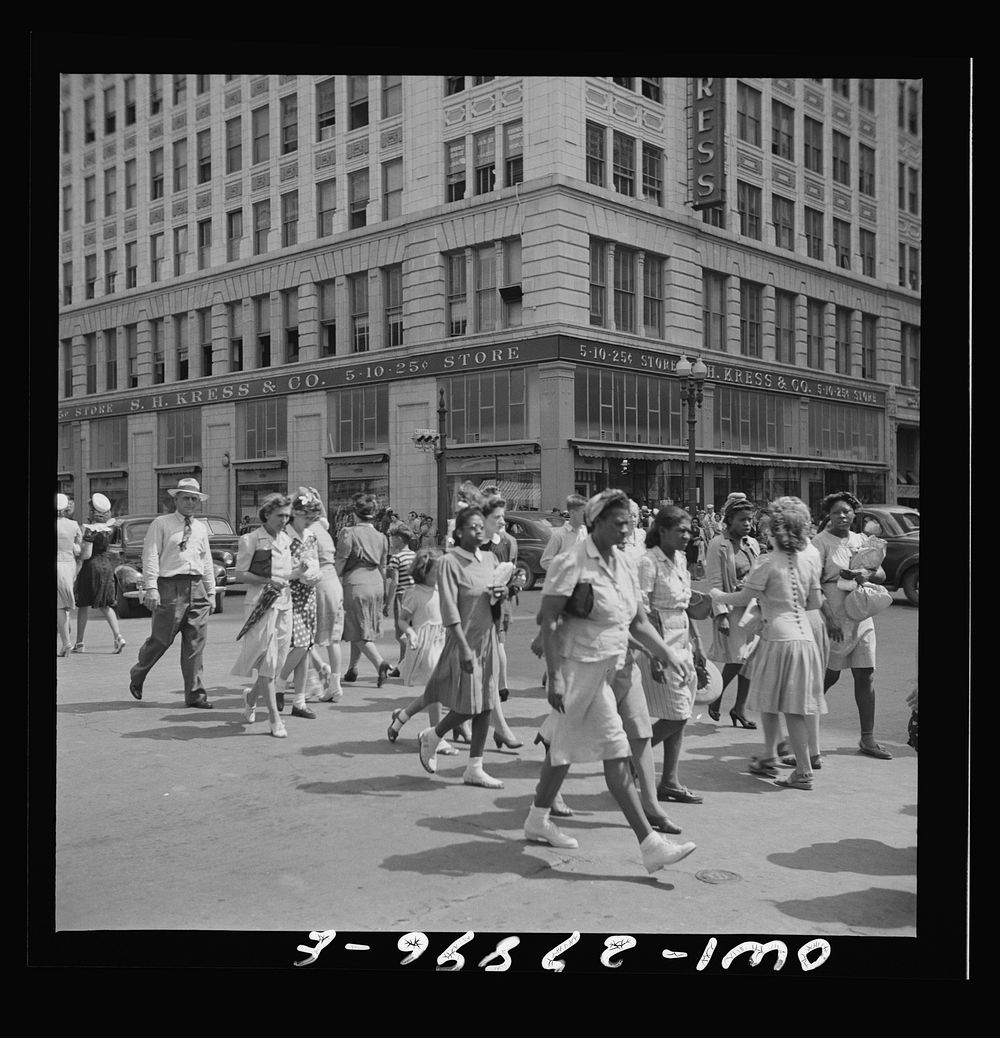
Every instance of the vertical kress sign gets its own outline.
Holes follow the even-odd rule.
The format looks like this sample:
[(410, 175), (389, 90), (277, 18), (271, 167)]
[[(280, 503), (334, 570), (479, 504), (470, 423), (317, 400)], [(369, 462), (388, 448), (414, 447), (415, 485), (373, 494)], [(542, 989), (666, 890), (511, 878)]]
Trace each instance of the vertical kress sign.
[(725, 202), (724, 158), (724, 110), (725, 80), (716, 78), (693, 78), (692, 83), (692, 157), (693, 208), (697, 210), (722, 206)]

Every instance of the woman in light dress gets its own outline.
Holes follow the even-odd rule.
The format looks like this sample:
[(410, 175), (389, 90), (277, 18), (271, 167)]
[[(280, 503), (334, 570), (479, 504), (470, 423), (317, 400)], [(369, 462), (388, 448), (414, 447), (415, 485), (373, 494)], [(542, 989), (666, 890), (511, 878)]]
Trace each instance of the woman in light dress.
[(342, 660), (341, 645), (344, 628), (344, 598), (342, 585), (336, 570), (336, 546), (329, 532), (329, 524), (317, 490), (308, 488), (320, 503), (320, 514), (310, 529), (315, 539), (321, 577), (316, 587), (316, 623), (315, 646), (327, 654), (330, 671), (327, 687), (319, 697), (319, 701), (338, 701), (342, 698), (341, 673)]
[(113, 653), (120, 654), (126, 643), (121, 635), (115, 608), (117, 597), (113, 560), (108, 551), (114, 532), (115, 521), (111, 514), (111, 503), (105, 495), (96, 492), (90, 499), (90, 520), (83, 528), (80, 557), (81, 566), (76, 578), (75, 601), (77, 608), (77, 641), (72, 650), (73, 654), (86, 652), (84, 641), (91, 606), (102, 614), (112, 633), (114, 640)]
[(69, 656), (72, 646), (70, 627), (70, 612), (75, 608), (74, 587), (78, 559), (81, 549), (82, 532), (79, 525), (73, 520), (69, 498), (60, 492), (56, 497), (57, 569), (57, 627), (60, 639), (59, 657)]
[[(713, 587), (710, 593), (714, 604), (746, 607), (754, 596), (758, 599), (763, 621), (760, 640), (745, 667), (750, 686), (750, 706), (761, 713), (764, 737), (764, 756), (751, 761), (750, 773), (776, 779), (778, 785), (807, 791), (812, 788), (814, 770), (809, 751), (809, 731), (815, 717), (827, 711), (823, 690), (824, 650), (816, 635), (821, 601), (819, 556), (809, 548), (807, 533), (810, 516), (807, 506), (797, 497), (782, 497), (769, 504), (768, 531), (771, 550), (759, 558), (738, 592), (725, 593)], [(784, 714), (796, 768), (786, 779), (778, 779), (776, 751), (780, 732), (780, 714)]]

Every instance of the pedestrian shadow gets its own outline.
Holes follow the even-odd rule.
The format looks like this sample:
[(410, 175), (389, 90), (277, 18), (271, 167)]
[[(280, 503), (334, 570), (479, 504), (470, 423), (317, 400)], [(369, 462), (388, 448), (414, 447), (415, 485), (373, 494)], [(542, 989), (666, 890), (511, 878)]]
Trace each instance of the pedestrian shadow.
[[(304, 756), (320, 756), (331, 755), (349, 758), (361, 756), (393, 754), (395, 746), (383, 738), (382, 740), (375, 739), (368, 741), (338, 742), (339, 743), (303, 747), (299, 752)], [(411, 753), (416, 761), (416, 748), (415, 743)]]
[[(393, 698), (383, 695), (376, 699), (367, 699), (364, 706), (352, 703), (349, 699), (353, 686), (349, 686), (344, 688), (344, 698), (337, 703), (338, 712), (351, 713), (367, 713), (372, 712), (390, 714), (393, 709), (405, 707), (421, 694), (421, 690), (416, 688), (399, 698)], [(396, 688), (389, 691), (401, 691)], [(380, 692), (385, 690), (373, 690)]]
[(767, 860), (782, 867), (832, 873), (847, 872), (878, 876), (916, 875), (916, 847), (895, 848), (876, 840), (851, 838), (832, 843), (819, 843), (788, 853), (775, 853), (767, 856)]
[(398, 774), (334, 781), (321, 781), (301, 783), (296, 786), (297, 791), (321, 795), (375, 796), (382, 797), (400, 797), (407, 794), (445, 791), (449, 787), (421, 774)]
[[(536, 846), (522, 839), (501, 838), (487, 840), (479, 839), (414, 853), (388, 856), (379, 867), (388, 871), (457, 877), (491, 874), (496, 875), (513, 874), (529, 880), (551, 880), (571, 882), (611, 881), (657, 888), (669, 893), (675, 889), (674, 884), (649, 876), (639, 876), (580, 871), (577, 866), (583, 863), (579, 857), (568, 855), (552, 862), (529, 852)], [(570, 865), (565, 870), (560, 865)]]
[(159, 704), (138, 702), (131, 699), (127, 701), (113, 701), (105, 702), (64, 704), (56, 707), (57, 712), (72, 714), (85, 714), (123, 710), (140, 709), (144, 707), (157, 707)]
[(799, 920), (814, 923), (835, 923), (862, 928), (891, 929), (916, 925), (916, 893), (894, 889), (873, 887), (869, 889), (810, 899), (771, 902), (777, 909), (786, 915)]
[[(137, 732), (123, 733), (120, 738), (129, 739), (174, 740), (208, 739), (234, 737), (243, 737), (246, 727), (243, 723), (231, 723), (217, 724), (213, 727), (198, 726), (186, 727), (174, 726)], [(191, 720), (187, 715), (182, 719)], [(210, 718), (217, 721), (219, 718)]]
[(539, 728), (549, 715), (548, 710), (546, 712), (536, 716), (509, 716), (505, 711), (505, 718), (509, 726), (514, 727), (526, 727)]
[[(515, 802), (516, 806), (499, 810), (485, 810), (479, 813), (457, 816), (433, 816), (416, 820), (415, 825), (435, 832), (450, 833), (466, 836), (473, 831), (491, 839), (503, 841), (511, 838), (500, 834), (507, 831), (522, 832), (530, 801), (522, 796)], [(557, 819), (560, 829), (572, 836), (575, 831), (616, 829), (631, 832), (626, 822), (619, 813), (620, 822), (595, 820), (587, 821), (578, 817), (570, 819)], [(493, 802), (495, 806), (501, 807), (500, 800), (509, 800), (513, 798), (502, 798)], [(611, 808), (617, 806), (612, 803)]]

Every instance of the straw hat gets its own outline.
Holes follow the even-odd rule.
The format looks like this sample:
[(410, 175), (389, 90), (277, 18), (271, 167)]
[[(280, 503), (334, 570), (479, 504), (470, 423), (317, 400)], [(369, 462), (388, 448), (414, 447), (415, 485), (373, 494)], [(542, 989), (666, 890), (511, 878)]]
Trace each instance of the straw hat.
[(167, 493), (174, 497), (179, 493), (187, 493), (196, 495), (200, 500), (204, 501), (208, 499), (208, 495), (201, 492), (199, 482), (190, 476), (179, 480), (176, 488), (167, 488)]
[(710, 660), (705, 660), (705, 667), (709, 679), (706, 687), (697, 689), (694, 700), (696, 704), (703, 704), (713, 702), (721, 695), (723, 686), (722, 675), (716, 664)]
[(65, 494), (61, 493), (56, 493), (56, 508), (57, 512), (61, 512), (68, 508), (69, 500)]

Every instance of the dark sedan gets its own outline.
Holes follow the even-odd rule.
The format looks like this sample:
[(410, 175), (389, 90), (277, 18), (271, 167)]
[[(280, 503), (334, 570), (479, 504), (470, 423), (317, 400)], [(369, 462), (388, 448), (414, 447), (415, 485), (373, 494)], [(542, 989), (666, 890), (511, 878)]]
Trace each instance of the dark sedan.
[(873, 518), (882, 528), (881, 537), (887, 541), (887, 554), (882, 566), (886, 576), (885, 587), (891, 591), (902, 589), (909, 601), (914, 605), (919, 605), (919, 534), (920, 516), (918, 511), (907, 505), (873, 504), (862, 507), (855, 521), (854, 530), (862, 533), (865, 523)]
[(507, 531), (516, 539), (518, 546), (518, 559), (515, 567), (523, 573), (524, 590), (531, 590), (539, 579), (544, 579), (545, 573), (539, 561), (546, 545), (554, 530), (546, 515), (540, 512), (505, 511), (505, 513)]
[[(145, 610), (135, 593), (142, 587), (142, 552), (145, 536), (155, 515), (127, 515), (116, 518), (116, 534), (108, 551), (115, 557), (116, 567), (115, 572), (117, 596), (116, 610), (120, 617), (129, 617), (142, 614)], [(225, 517), (216, 515), (200, 515), (196, 517), (208, 526), (210, 546), (215, 566), (216, 596), (215, 613), (222, 613), (226, 586), (234, 582), (238, 537)]]

